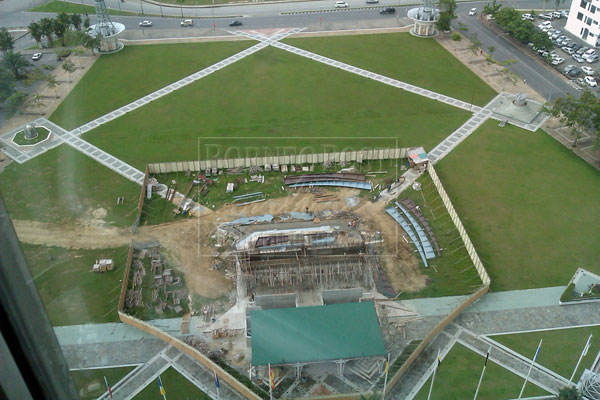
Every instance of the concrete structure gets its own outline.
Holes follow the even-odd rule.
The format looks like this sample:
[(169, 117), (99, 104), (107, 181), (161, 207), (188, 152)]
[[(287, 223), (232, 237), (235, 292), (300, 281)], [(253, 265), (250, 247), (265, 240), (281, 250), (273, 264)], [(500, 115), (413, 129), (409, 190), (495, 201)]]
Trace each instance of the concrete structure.
[(600, 35), (600, 16), (596, 15), (598, 10), (600, 9), (600, 0), (593, 0), (589, 1), (583, 0), (572, 0), (569, 16), (565, 28), (567, 31), (580, 38), (592, 47), (597, 47)]
[(420, 7), (410, 9), (407, 13), (407, 16), (414, 22), (414, 26), (411, 28), (410, 33), (415, 36), (422, 37), (432, 37), (437, 33), (435, 25), (439, 17), (439, 9), (435, 8), (435, 2), (432, 0), (424, 0)]
[(34, 139), (38, 136), (38, 134), (36, 130), (32, 125), (29, 124), (25, 126), (24, 131), (25, 138), (29, 140)]
[(93, 37), (97, 37), (100, 36), (100, 44), (96, 51), (103, 53), (113, 53), (120, 50), (125, 46), (118, 39), (119, 34), (125, 30), (125, 26), (120, 23), (115, 23), (110, 20), (104, 0), (95, 0), (95, 4), (97, 23), (91, 26), (88, 34)]

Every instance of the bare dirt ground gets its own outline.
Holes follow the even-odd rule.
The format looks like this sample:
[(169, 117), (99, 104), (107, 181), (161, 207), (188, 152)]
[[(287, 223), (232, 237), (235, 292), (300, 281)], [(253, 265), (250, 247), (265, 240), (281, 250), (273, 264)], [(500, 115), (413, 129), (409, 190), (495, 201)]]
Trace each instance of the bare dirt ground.
[[(155, 240), (165, 247), (172, 256), (185, 276), (187, 286), (190, 291), (204, 297), (217, 298), (230, 292), (233, 284), (226, 278), (224, 273), (213, 269), (216, 260), (217, 250), (211, 243), (211, 237), (220, 223), (243, 216), (259, 215), (268, 213), (275, 215), (297, 211), (305, 211), (307, 206), (310, 211), (335, 210), (350, 210), (344, 199), (358, 195), (356, 190), (345, 189), (333, 193), (338, 195), (338, 202), (314, 203), (314, 196), (309, 193), (294, 193), (286, 197), (240, 207), (232, 205), (225, 206), (214, 212), (208, 212), (199, 218), (168, 224), (140, 227), (134, 236), (129, 229), (102, 226), (87, 223), (73, 226), (61, 226), (31, 221), (13, 220), (19, 239), (23, 242), (34, 244), (79, 249), (94, 249), (126, 246), (133, 240), (140, 242)], [(417, 261), (410, 247), (403, 239), (397, 226), (384, 211), (384, 204), (371, 202), (361, 199), (359, 205), (351, 211), (361, 218), (360, 229), (379, 230), (384, 238), (384, 253), (382, 257), (390, 281), (395, 289), (405, 291), (419, 290), (425, 286), (425, 276), (420, 273)], [(95, 217), (102, 214), (100, 209)]]

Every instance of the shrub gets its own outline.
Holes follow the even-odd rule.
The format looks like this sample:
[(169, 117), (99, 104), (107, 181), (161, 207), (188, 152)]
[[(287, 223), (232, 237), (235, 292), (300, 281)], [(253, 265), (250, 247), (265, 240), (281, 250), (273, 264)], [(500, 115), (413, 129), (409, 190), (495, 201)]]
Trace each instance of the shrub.
[(458, 33), (453, 33), (451, 37), (452, 40), (455, 41), (461, 41), (461, 35)]

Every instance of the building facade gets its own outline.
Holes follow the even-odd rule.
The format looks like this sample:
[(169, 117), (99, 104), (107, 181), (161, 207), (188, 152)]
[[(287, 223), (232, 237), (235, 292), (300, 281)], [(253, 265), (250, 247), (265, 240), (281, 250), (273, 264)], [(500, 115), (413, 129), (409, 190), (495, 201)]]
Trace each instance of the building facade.
[(598, 45), (600, 37), (600, 0), (592, 0), (588, 1), (584, 0), (572, 0), (569, 16), (565, 29), (569, 32), (585, 41), (589, 45), (595, 47)]

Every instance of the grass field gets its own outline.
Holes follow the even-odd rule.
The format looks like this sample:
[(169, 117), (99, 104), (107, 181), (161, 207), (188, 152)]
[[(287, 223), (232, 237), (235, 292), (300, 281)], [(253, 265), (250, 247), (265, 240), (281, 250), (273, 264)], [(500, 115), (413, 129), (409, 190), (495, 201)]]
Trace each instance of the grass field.
[[(28, 10), (30, 12), (59, 13), (63, 12), (70, 13), (86, 14), (95, 15), (95, 8), (91, 6), (56, 0), (51, 0), (50, 2), (34, 7)], [(137, 16), (141, 16), (141, 13), (123, 11), (116, 9), (108, 8), (109, 15)]]
[[(453, 347), (444, 359), (436, 374), (431, 396), (431, 400), (458, 400), (471, 399), (474, 395), (482, 370), (485, 358), (457, 343)], [(518, 397), (524, 379), (516, 375), (491, 361), (488, 362), (477, 398), (481, 400), (487, 400), (510, 399)], [(530, 383), (525, 387), (524, 397), (548, 394), (546, 391)], [(424, 385), (416, 396), (415, 400), (427, 400), (431, 382), (431, 377)]]
[(283, 40), (288, 44), (371, 71), (471, 103), (482, 106), (488, 103), (497, 93), (489, 86), (434, 40), (422, 40), (407, 33), (391, 33), (387, 34), (352, 36), (337, 36), (291, 39)]
[(598, 203), (600, 196), (600, 173), (542, 131), (532, 133), (509, 125), (500, 129), (495, 121), (488, 121), (456, 149), (437, 164), (436, 169), (491, 278), (491, 288), (495, 291), (566, 285), (577, 268), (581, 267), (600, 273), (600, 233), (597, 222), (600, 218)]
[[(425, 174), (419, 180), (422, 186), (422, 191), (414, 191), (411, 187), (401, 194), (400, 199), (410, 198), (418, 205), (435, 233), (439, 245), (442, 249), (442, 255), (428, 261), (430, 266), (426, 269), (420, 260), (421, 271), (428, 276), (428, 284), (423, 290), (413, 293), (403, 293), (397, 298), (434, 297), (460, 295), (472, 293), (480, 287), (482, 283), (470, 258), (459, 237), (459, 233), (451, 220), (429, 175)], [(421, 260), (417, 253), (417, 258)]]
[[(118, 322), (117, 305), (128, 249), (124, 248), (88, 250), (72, 250), (59, 247), (50, 247), (34, 245), (22, 244), (23, 249), (31, 271), (32, 276), (44, 304), (52, 325), (57, 326), (91, 323)], [(115, 269), (102, 273), (94, 273), (90, 271), (95, 260), (100, 258), (112, 258), (115, 262)]]
[[(162, 384), (168, 399), (187, 400), (207, 400), (211, 398), (203, 392), (173, 368), (169, 368), (160, 375)], [(134, 397), (134, 399), (141, 400), (163, 400), (163, 397), (160, 393), (157, 378), (148, 384), (143, 390)]]
[(600, 348), (600, 326), (576, 328), (506, 335), (491, 336), (492, 339), (531, 359), (535, 353), (540, 340), (543, 339), (542, 347), (536, 362), (569, 380), (581, 353), (587, 342), (589, 335), (593, 335), (591, 344), (588, 353), (583, 359), (574, 378), (575, 383), (579, 379), (585, 368), (590, 368)]
[[(12, 218), (64, 224), (80, 220), (88, 221), (94, 218), (93, 211), (99, 212), (104, 220), (114, 226), (128, 226), (133, 224), (141, 187), (119, 175), (67, 145), (61, 145), (21, 165), (14, 163), (10, 164), (0, 176), (0, 190)], [(119, 195), (126, 199), (123, 205), (116, 205), (116, 199)]]
[[(423, 145), (429, 150), (467, 119), (468, 113), (450, 106), (348, 73), (337, 70), (295, 55), (273, 48), (267, 48), (201, 80), (85, 134), (85, 139), (139, 168), (148, 162), (176, 161), (197, 159), (199, 151), (199, 138), (205, 143), (216, 142), (225, 148), (242, 146), (238, 137), (253, 137), (249, 145), (260, 152), (277, 146), (288, 146), (296, 149), (308, 147), (318, 150), (327, 145), (330, 151), (351, 145), (355, 148), (371, 144), (370, 136), (397, 138), (398, 146)], [(436, 118), (425, 118), (425, 111), (436, 114)], [(203, 139), (214, 136), (219, 139)]]
[[(71, 371), (71, 375), (77, 390), (80, 395), (81, 400), (94, 400), (106, 392), (104, 377), (108, 380), (109, 384), (112, 387), (125, 376), (135, 368), (133, 367), (123, 367), (119, 368), (113, 368), (101, 369), (85, 370)], [(89, 388), (95, 389), (97, 390), (88, 390)]]
[(249, 41), (231, 41), (225, 42), (132, 46), (127, 46), (121, 51), (115, 54), (101, 56), (56, 110), (49, 119), (66, 129), (72, 129), (120, 107), (245, 49), (254, 43)]

